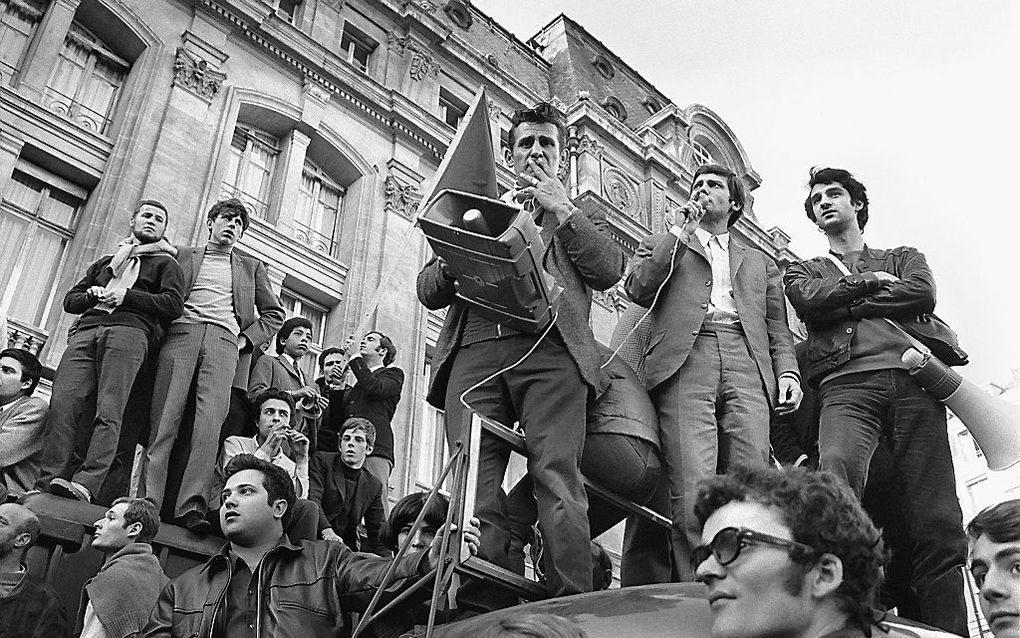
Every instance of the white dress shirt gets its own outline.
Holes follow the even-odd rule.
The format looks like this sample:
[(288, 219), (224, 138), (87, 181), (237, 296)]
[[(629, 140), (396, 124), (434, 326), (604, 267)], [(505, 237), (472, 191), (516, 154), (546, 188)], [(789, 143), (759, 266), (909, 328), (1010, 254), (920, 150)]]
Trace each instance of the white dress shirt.
[(699, 226), (694, 233), (705, 248), (711, 267), (713, 283), (711, 291), (707, 317), (710, 321), (725, 323), (739, 323), (739, 318), (734, 297), (730, 269), (730, 263), (728, 246), (730, 237), (728, 232), (717, 235), (713, 235)]

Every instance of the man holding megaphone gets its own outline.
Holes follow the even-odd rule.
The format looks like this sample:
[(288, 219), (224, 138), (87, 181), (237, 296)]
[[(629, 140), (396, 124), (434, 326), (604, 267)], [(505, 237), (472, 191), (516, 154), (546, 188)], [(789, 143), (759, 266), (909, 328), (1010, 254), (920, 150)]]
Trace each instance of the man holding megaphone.
[(955, 345), (955, 334), (934, 315), (936, 283), (923, 255), (912, 247), (878, 250), (865, 245), (862, 233), (868, 219), (868, 200), (865, 186), (844, 169), (825, 168), (812, 170), (805, 207), (808, 218), (827, 236), (830, 254), (791, 265), (785, 275), (786, 294), (808, 329), (808, 366), (803, 375), (817, 389), (820, 403), (819, 432), (820, 467), (845, 479), (860, 498), (863, 493), (870, 461), (879, 443), (890, 446), (894, 463), (892, 474), (903, 501), (903, 527), (913, 540), (912, 583), (919, 596), (921, 621), (961, 635), (967, 634), (962, 572), (967, 550), (948, 439), (945, 406), (923, 389), (900, 358), (916, 338), (925, 344), (953, 344), (946, 352), (963, 354)]

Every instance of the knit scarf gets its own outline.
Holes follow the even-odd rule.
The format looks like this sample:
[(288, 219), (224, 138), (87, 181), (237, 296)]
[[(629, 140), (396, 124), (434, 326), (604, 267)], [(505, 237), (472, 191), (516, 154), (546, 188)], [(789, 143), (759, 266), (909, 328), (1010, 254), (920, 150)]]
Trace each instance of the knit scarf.
[[(171, 255), (171, 246), (164, 238), (155, 243), (140, 244), (134, 234), (120, 242), (108, 266), (113, 276), (104, 288), (107, 292), (118, 290), (125, 291), (133, 287), (137, 280), (140, 268), (140, 257), (155, 254), (164, 254)], [(100, 302), (94, 308), (109, 313), (116, 309), (119, 304)]]

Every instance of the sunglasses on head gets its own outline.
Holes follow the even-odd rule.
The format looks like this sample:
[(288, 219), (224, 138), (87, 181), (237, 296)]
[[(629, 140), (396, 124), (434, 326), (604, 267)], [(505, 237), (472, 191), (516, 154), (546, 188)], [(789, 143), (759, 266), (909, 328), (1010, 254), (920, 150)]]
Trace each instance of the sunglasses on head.
[(697, 569), (710, 555), (714, 555), (718, 563), (723, 566), (731, 564), (739, 557), (741, 551), (745, 546), (755, 543), (765, 544), (785, 549), (805, 555), (815, 553), (810, 546), (792, 540), (780, 538), (745, 528), (728, 527), (719, 531), (709, 544), (700, 546), (693, 550), (692, 559), (692, 568)]

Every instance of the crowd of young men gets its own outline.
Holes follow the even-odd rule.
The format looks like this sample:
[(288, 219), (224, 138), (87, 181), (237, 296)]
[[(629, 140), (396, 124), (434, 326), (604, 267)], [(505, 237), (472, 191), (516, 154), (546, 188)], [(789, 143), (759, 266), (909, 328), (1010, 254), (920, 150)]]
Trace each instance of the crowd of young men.
[[(953, 481), (944, 408), (915, 382), (898, 356), (909, 344), (900, 333), (934, 311), (934, 280), (922, 254), (913, 248), (875, 249), (862, 240), (869, 204), (864, 186), (844, 169), (812, 170), (805, 213), (829, 240), (830, 254), (791, 265), (782, 276), (775, 262), (731, 232), (748, 203), (741, 179), (725, 166), (703, 165), (694, 174), (690, 197), (670, 229), (643, 239), (629, 267), (602, 214), (575, 207), (558, 175), (565, 125), (554, 107), (544, 104), (515, 113), (509, 138), (517, 184), (506, 196), (532, 214), (546, 248), (541, 268), (561, 289), (552, 327), (540, 335), (519, 332), (493, 322), (457, 295), (457, 280), (440, 257), (429, 260), (417, 277), (418, 298), (429, 309), (447, 308), (427, 400), (445, 411), (448, 443), (464, 437), (462, 399), (475, 411), (508, 425), (517, 423), (527, 436), (529, 492), (544, 548), (543, 570), (552, 596), (592, 591), (590, 511), (582, 478), (588, 415), (612, 383), (589, 324), (593, 290), (606, 290), (624, 279), (627, 296), (647, 311), (639, 350), (645, 391), (658, 421), (658, 432), (629, 435), (658, 448), (655, 468), (617, 468), (621, 486), (661, 476), (664, 512), (674, 523), (650, 562), (665, 565), (664, 579), (706, 581), (719, 632), (753, 614), (787, 623), (810, 617), (804, 636), (845, 629), (866, 631), (884, 557), (880, 535), (858, 505), (877, 448), (891, 453), (890, 480), (904, 498), (898, 521), (910, 542), (904, 575), (918, 595), (917, 619), (961, 634), (966, 628), (962, 573), (967, 547)], [(266, 585), (277, 609), (264, 623), (289, 623), (288, 601), (337, 623), (337, 610), (372, 589), (388, 563), (350, 550), (387, 551), (383, 537), (393, 459), (392, 419), (404, 384), (393, 341), (376, 331), (320, 353), (320, 379), (310, 379), (301, 364), (315, 335), (307, 318), (287, 319), (262, 263), (235, 250), (249, 223), (243, 203), (229, 199), (209, 209), (205, 246), (172, 247), (163, 239), (168, 213), (158, 202), (144, 201), (130, 218), (131, 236), (93, 265), (64, 299), (65, 311), (79, 315), (57, 372), (50, 411), (30, 396), (38, 379), (38, 361), (7, 349), (0, 354), (0, 437), (16, 431), (24, 451), (0, 454), (0, 475), (15, 492), (29, 487), (89, 502), (100, 492), (122, 435), (124, 407), (146, 356), (156, 360), (143, 492), (164, 518), (197, 533), (221, 531), (231, 546), (199, 571), (164, 587), (147, 635), (168, 635), (181, 622), (200, 635), (263, 620), (251, 597)], [(501, 486), (510, 451), (493, 436), (482, 436), (475, 510), (480, 522), (479, 555), (500, 567), (521, 569), (510, 553), (515, 519)], [(805, 384), (818, 396), (818, 473), (768, 471), (771, 421), (799, 409)], [(483, 612), (515, 603), (513, 595), (484, 581), (467, 579), (456, 596), (461, 612)], [(223, 437), (234, 387), (249, 399), (256, 433)], [(156, 514), (117, 500), (110, 515), (146, 539)], [(798, 364), (787, 314), (787, 297), (808, 330), (802, 365)], [(336, 575), (296, 589), (274, 588), (257, 577), (268, 560), (275, 580), (304, 583), (312, 572)], [(741, 584), (741, 573), (761, 567), (783, 577), (781, 589), (753, 579)], [(403, 559), (397, 573), (409, 579), (435, 560), (424, 555)], [(277, 356), (252, 357), (271, 339)], [(759, 546), (782, 550), (769, 565)], [(98, 612), (92, 602), (82, 613), (86, 627)]]

